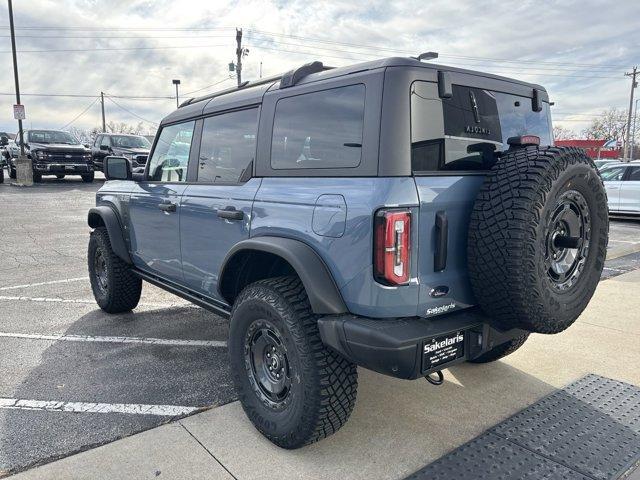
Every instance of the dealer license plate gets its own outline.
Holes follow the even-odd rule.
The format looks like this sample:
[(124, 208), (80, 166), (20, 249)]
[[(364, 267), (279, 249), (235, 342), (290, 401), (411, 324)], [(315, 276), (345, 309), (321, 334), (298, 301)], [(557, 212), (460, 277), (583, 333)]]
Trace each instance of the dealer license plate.
[(464, 356), (465, 331), (459, 331), (446, 335), (432, 338), (425, 341), (423, 345), (423, 372), (438, 366), (460, 358)]

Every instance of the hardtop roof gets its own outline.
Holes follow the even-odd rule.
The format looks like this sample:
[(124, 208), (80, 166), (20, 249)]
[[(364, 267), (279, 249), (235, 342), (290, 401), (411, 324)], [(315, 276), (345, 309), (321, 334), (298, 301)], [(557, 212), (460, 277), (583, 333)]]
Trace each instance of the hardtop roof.
[[(327, 69), (304, 76), (296, 85), (301, 85), (344, 76), (359, 72), (370, 71), (392, 67), (423, 68), (437, 71), (442, 70), (450, 72), (454, 72), (526, 86), (546, 93), (546, 89), (540, 85), (493, 74), (423, 61), (408, 57), (389, 57), (376, 60), (358, 63), (345, 66)], [(272, 81), (261, 81), (252, 85), (250, 81), (234, 89), (228, 89), (220, 91), (195, 99), (174, 111), (162, 120), (161, 124), (170, 123), (202, 115), (208, 110), (212, 110), (216, 107), (227, 106), (232, 109), (236, 105), (246, 105), (260, 103), (264, 94), (271, 88), (280, 83), (279, 76)]]

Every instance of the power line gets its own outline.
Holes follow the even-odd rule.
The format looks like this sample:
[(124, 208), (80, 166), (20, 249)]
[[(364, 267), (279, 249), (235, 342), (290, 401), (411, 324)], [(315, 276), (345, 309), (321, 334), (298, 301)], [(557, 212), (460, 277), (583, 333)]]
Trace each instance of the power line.
[(124, 107), (114, 100), (113, 99), (110, 95), (106, 95), (107, 100), (108, 99), (117, 106), (121, 109), (139, 119), (157, 126), (158, 125), (160, 125), (156, 122), (152, 121), (140, 116), (139, 115)]
[[(328, 50), (334, 52), (341, 52), (352, 55), (358, 55), (365, 56), (369, 58), (380, 58), (379, 53), (373, 53), (349, 50), (338, 50), (332, 46), (320, 46), (300, 45), (300, 43), (291, 43), (278, 40), (276, 44), (299, 47), (310, 48), (316, 50)], [(483, 59), (480, 57), (471, 57), (452, 55), (441, 53), (438, 57), (458, 58), (477, 63), (471, 64), (472, 65), (479, 63), (517, 63), (534, 64), (540, 62), (528, 61), (502, 60), (494, 59)], [(500, 68), (517, 69), (522, 69), (551, 70), (574, 70), (585, 67), (581, 65), (559, 64), (556, 66), (544, 65), (540, 67), (536, 66), (529, 67), (517, 65), (509, 66), (505, 66), (501, 65)], [(616, 67), (598, 66), (589, 67), (593, 69), (612, 71), (624, 68), (624, 66)], [(391, 49), (386, 49), (408, 56), (414, 54), (405, 50)], [(383, 50), (385, 48), (369, 47), (376, 50)], [(256, 44), (253, 48), (262, 48)], [(365, 47), (356, 47), (360, 49)], [(253, 38), (260, 41), (260, 39)]]
[[(254, 32), (262, 35), (292, 38), (299, 40), (329, 44), (348, 46), (379, 51), (381, 50), (406, 54), (406, 50), (386, 47), (375, 46), (345, 42), (293, 35), (283, 34), (272, 32), (268, 32), (256, 29), (247, 29), (248, 32)], [(499, 59), (486, 57), (470, 56), (448, 54), (440, 51), (440, 56), (465, 59), (472, 59), (504, 62), (511, 63), (527, 63), (557, 65), (572, 65), (578, 67), (599, 67), (601, 66), (615, 68), (624, 68), (629, 66), (620, 64), (615, 65), (563, 62), (555, 62), (532, 60)]]
[(88, 106), (77, 115), (69, 122), (63, 126), (58, 129), (62, 130), (66, 128), (72, 124), (86, 113), (91, 107), (97, 103), (98, 99), (99, 98), (95, 98)]
[(220, 80), (214, 83), (198, 89), (183, 93), (183, 96), (189, 95), (198, 92), (202, 91), (217, 85), (231, 79), (231, 77), (227, 77), (225, 78)]
[[(21, 96), (53, 97), (83, 98), (96, 98), (100, 95), (90, 94), (68, 94), (46, 93), (21, 93)], [(171, 100), (175, 99), (175, 96), (142, 96), (120, 95), (110, 95), (114, 98), (118, 98), (136, 100), (160, 99), (165, 100)], [(11, 93), (1, 92), (0, 96), (12, 96), (15, 94)]]
[[(522, 71), (521, 73), (524, 75), (549, 76), (554, 76), (572, 78), (608, 79), (619, 79), (623, 77), (615, 76), (580, 75), (568, 74), (558, 74), (542, 72), (532, 72)], [(262, 49), (278, 51), (285, 53), (298, 54), (298, 55), (317, 56), (317, 53), (306, 51), (299, 51), (282, 49), (278, 48), (255, 45), (251, 45), (251, 48), (256, 49)], [(361, 58), (347, 57), (341, 55), (321, 54), (321, 56), (331, 58), (349, 59), (362, 61), (363, 60), (369, 60), (370, 58), (365, 59)], [(513, 75), (514, 71), (494, 71), (494, 73), (500, 74)], [(495, 68), (504, 68), (499, 66), (498, 66)], [(489, 69), (492, 67), (486, 67)]]
[[(17, 53), (61, 53), (74, 52), (117, 51), (128, 51), (151, 50), (164, 50), (192, 48), (207, 48), (228, 47), (228, 45), (188, 45), (183, 46), (170, 46), (148, 47), (142, 47), (102, 48), (65, 49), (50, 49), (28, 50), (18, 50)], [(0, 51), (0, 54), (13, 53), (10, 51)]]

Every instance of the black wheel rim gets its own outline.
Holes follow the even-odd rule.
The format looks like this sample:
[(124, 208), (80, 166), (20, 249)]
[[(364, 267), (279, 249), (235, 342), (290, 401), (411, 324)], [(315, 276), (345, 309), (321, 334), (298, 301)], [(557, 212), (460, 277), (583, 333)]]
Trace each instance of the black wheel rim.
[(261, 400), (273, 409), (283, 409), (287, 404), (291, 390), (291, 372), (287, 350), (280, 333), (273, 324), (265, 320), (257, 320), (252, 323), (247, 332), (244, 348), (245, 356), (245, 363), (253, 389)]
[(587, 202), (581, 192), (571, 190), (563, 193), (559, 198), (549, 218), (545, 244), (546, 248), (545, 255), (545, 266), (548, 278), (553, 288), (558, 291), (563, 292), (569, 290), (575, 285), (583, 270), (588, 255), (591, 229), (591, 219)]
[(95, 253), (94, 260), (94, 273), (96, 281), (95, 283), (102, 294), (106, 294), (108, 282), (108, 272), (105, 258), (101, 249), (97, 249)]

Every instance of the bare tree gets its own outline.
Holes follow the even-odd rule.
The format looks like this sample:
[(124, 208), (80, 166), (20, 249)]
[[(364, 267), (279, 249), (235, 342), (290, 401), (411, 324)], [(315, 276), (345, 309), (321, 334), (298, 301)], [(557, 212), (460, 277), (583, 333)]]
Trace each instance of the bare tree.
[(615, 107), (608, 110), (603, 111), (601, 115), (593, 120), (589, 126), (581, 133), (588, 139), (594, 139), (615, 140), (621, 142), (624, 140), (627, 118), (627, 114), (625, 110), (619, 110)]
[(553, 127), (553, 136), (554, 140), (560, 140), (573, 139), (577, 137), (574, 131), (568, 128), (561, 126), (557, 125)]

